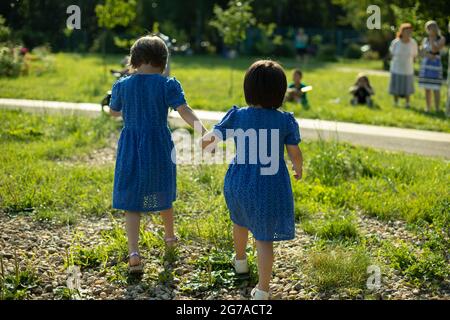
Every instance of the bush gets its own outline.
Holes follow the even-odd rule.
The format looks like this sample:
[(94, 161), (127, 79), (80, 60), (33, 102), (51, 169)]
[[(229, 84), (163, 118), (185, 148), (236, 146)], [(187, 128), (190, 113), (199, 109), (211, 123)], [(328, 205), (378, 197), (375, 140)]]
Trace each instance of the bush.
[(362, 53), (359, 45), (355, 44), (356, 43), (352, 43), (345, 49), (344, 53), (344, 57), (350, 59), (359, 59), (362, 57)]
[(11, 32), (10, 28), (5, 25), (5, 19), (0, 14), (0, 42), (6, 42), (9, 40)]
[(22, 70), (23, 64), (24, 63), (23, 58), (19, 55), (19, 51), (15, 48), (4, 47), (0, 47), (0, 77), (16, 77), (20, 75)]
[(333, 45), (321, 45), (319, 48), (317, 58), (320, 60), (324, 61), (333, 62), (337, 61), (336, 52), (336, 47)]
[(380, 58), (380, 56), (378, 52), (377, 51), (369, 50), (365, 52), (364, 52), (362, 56), (363, 59), (368, 60), (379, 60)]
[(275, 45), (274, 54), (275, 56), (288, 57), (295, 57), (295, 48), (293, 42), (288, 39), (283, 39), (282, 43), (280, 44)]

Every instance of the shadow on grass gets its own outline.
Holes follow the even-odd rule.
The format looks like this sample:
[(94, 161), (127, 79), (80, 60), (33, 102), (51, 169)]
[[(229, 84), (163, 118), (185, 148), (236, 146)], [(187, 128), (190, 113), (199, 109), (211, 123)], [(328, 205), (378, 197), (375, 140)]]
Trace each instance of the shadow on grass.
[(427, 112), (427, 111), (423, 109), (419, 109), (416, 107), (411, 107), (408, 109), (406, 109), (418, 114), (432, 118), (443, 120), (446, 120), (447, 118), (447, 117), (444, 110), (434, 111)]

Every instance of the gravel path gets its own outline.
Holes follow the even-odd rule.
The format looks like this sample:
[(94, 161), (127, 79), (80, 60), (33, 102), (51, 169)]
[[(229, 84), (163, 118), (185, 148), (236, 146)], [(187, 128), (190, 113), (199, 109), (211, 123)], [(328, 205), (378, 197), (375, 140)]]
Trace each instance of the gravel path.
[[(10, 217), (0, 213), (1, 234), (0, 239), (0, 248), (6, 272), (13, 272), (16, 254), (21, 268), (31, 265), (40, 278), (39, 286), (33, 289), (29, 299), (56, 299), (61, 297), (57, 293), (66, 288), (68, 275), (64, 263), (67, 251), (73, 242), (75, 233), (83, 237), (77, 237), (77, 244), (87, 247), (93, 247), (102, 242), (101, 231), (113, 228), (114, 222), (111, 218), (81, 219), (76, 225), (69, 228), (48, 223), (38, 222), (27, 216), (18, 216)], [(81, 285), (82, 299), (248, 299), (251, 288), (244, 282), (241, 287), (229, 290), (220, 289), (194, 294), (183, 293), (180, 289), (180, 284), (192, 278), (195, 271), (191, 262), (206, 254), (208, 249), (204, 245), (192, 243), (180, 243), (178, 259), (171, 265), (162, 263), (157, 251), (143, 253), (146, 265), (146, 273), (141, 281), (123, 284), (108, 281), (113, 272), (111, 268), (104, 269), (94, 268), (83, 270), (80, 281)], [(345, 295), (318, 293), (316, 288), (305, 281), (306, 276), (302, 271), (302, 265), (307, 263), (307, 248), (313, 244), (314, 238), (298, 228), (296, 240), (275, 245), (275, 261), (272, 291), (273, 299), (343, 299), (350, 298)], [(371, 295), (378, 299), (449, 299), (449, 292), (443, 292), (433, 295), (409, 286), (400, 274), (392, 272), (382, 278), (382, 288)], [(388, 225), (372, 218), (362, 217), (358, 221), (364, 233), (375, 233), (384, 239), (397, 238), (414, 241), (414, 237), (399, 223)], [(175, 277), (166, 285), (155, 281), (155, 275), (168, 268), (174, 271)], [(157, 227), (147, 224), (147, 229), (157, 231)], [(116, 222), (121, 220), (118, 216)], [(364, 296), (358, 296), (361, 300)]]

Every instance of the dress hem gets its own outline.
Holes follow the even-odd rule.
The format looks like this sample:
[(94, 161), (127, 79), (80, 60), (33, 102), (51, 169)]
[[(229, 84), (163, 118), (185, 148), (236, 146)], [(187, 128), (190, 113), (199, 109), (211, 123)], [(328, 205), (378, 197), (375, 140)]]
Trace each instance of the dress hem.
[(151, 213), (158, 212), (166, 210), (173, 208), (173, 204), (169, 205), (171, 206), (164, 206), (156, 208), (149, 209), (137, 208), (127, 208), (124, 206), (113, 205), (112, 208), (117, 210), (121, 210), (134, 212)]
[(230, 216), (231, 221), (235, 224), (239, 226), (243, 227), (249, 230), (252, 234), (254, 239), (258, 241), (271, 242), (287, 241), (295, 239), (295, 233), (293, 236), (278, 238), (261, 238), (255, 235), (251, 228), (242, 224), (236, 223)]

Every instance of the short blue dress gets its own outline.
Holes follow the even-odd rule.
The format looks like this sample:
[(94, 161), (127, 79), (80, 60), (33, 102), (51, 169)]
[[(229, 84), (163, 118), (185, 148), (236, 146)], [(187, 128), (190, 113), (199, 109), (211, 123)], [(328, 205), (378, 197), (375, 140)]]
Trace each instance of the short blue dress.
[[(226, 173), (224, 185), (224, 196), (230, 212), (231, 220), (236, 224), (250, 230), (257, 241), (276, 241), (289, 240), (295, 238), (294, 204), (290, 176), (284, 158), (284, 145), (297, 145), (301, 140), (299, 126), (292, 113), (283, 112), (273, 109), (268, 109), (249, 107), (241, 108), (233, 107), (215, 127), (216, 134), (220, 134), (223, 139), (234, 137), (236, 153)], [(251, 146), (257, 145), (258, 158), (254, 149), (250, 151)], [(272, 167), (263, 174), (261, 169)], [(272, 159), (272, 163), (265, 158), (265, 154)], [(275, 160), (279, 163), (274, 164)]]
[(168, 126), (168, 112), (170, 107), (174, 109), (186, 103), (183, 90), (179, 82), (174, 78), (167, 78), (157, 74), (135, 74), (117, 81), (113, 87), (110, 108), (116, 111), (121, 111), (124, 123), (118, 143), (114, 180), (113, 201), (113, 208), (130, 211), (143, 212), (159, 211), (171, 208), (176, 198), (176, 174), (175, 151), (170, 130)]

